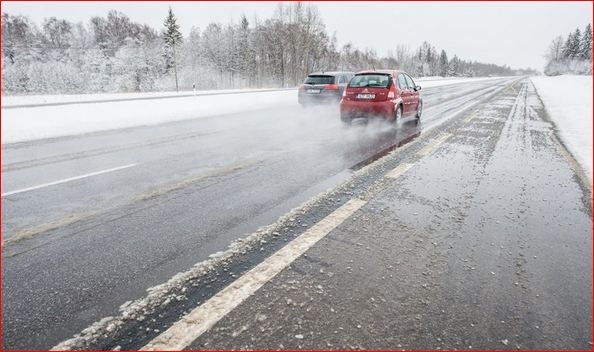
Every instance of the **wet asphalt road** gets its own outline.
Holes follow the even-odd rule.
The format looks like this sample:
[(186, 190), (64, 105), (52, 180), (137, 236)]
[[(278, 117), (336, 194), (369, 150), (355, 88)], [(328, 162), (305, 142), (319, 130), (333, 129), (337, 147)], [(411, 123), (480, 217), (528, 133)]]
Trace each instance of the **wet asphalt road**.
[(5, 348), (49, 348), (105, 316), (114, 314), (123, 302), (143, 296), (145, 289), (160, 283), (227, 246), (231, 241), (274, 221), (279, 216), (316, 194), (347, 178), (351, 172), (403, 142), (419, 139), (459, 111), (506, 87), (510, 80), (453, 85), (424, 90), (425, 114), (422, 125), (404, 122), (397, 129), (374, 123), (343, 130), (333, 109), (302, 110), (295, 106), (282, 109), (204, 118), (183, 122), (3, 147), (3, 192), (14, 190), (125, 165), (135, 165), (129, 168), (85, 179), (3, 197), (3, 344)]
[(445, 129), (446, 141), (429, 154), (423, 152), (425, 143), (389, 157), (390, 167), (410, 162), (414, 166), (396, 180), (384, 177), (366, 191), (350, 196), (368, 201), (365, 205), (253, 295), (189, 345), (188, 349), (479, 349), (592, 349), (592, 280), (591, 193), (579, 170), (558, 143), (532, 85), (525, 81), (512, 87)]

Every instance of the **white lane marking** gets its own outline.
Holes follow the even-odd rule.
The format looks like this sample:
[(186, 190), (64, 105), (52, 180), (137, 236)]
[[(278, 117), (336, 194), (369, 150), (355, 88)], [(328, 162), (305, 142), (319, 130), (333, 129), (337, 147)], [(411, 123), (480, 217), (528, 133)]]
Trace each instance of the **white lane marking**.
[(464, 123), (467, 123), (471, 121), (476, 115), (477, 114), (473, 114), (471, 115), (464, 120)]
[(217, 323), (221, 319), (244, 301), (326, 235), (368, 202), (358, 199), (352, 199), (346, 203), (291, 242), (218, 293), (183, 317), (172, 326), (147, 344), (140, 350), (182, 350)]
[(426, 156), (430, 154), (432, 152), (444, 142), (452, 135), (447, 133), (437, 139), (434, 143), (426, 146), (417, 152), (417, 155), (422, 156)]
[(114, 168), (99, 171), (74, 177), (64, 179), (52, 182), (30, 187), (12, 191), (3, 193), (0, 195), (3, 197), (30, 191), (35, 190), (46, 187), (64, 183), (85, 178), (103, 174), (120, 170), (136, 166), (139, 164), (133, 163), (135, 164), (130, 164)]
[(391, 171), (385, 175), (386, 177), (393, 178), (397, 178), (403, 174), (411, 168), (414, 164), (404, 163), (399, 165)]

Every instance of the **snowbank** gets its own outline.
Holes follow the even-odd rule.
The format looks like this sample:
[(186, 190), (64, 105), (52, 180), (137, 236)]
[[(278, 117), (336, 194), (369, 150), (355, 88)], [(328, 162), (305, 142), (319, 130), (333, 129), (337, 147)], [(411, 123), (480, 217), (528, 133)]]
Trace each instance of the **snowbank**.
[(420, 84), (423, 88), (427, 88), (453, 84), (475, 82), (500, 79), (503, 77), (474, 77), (470, 78), (462, 77), (424, 77), (415, 79), (415, 83)]
[(129, 93), (110, 93), (88, 94), (62, 95), (14, 95), (2, 96), (2, 107), (12, 107), (25, 105), (46, 104), (64, 104), (94, 102), (109, 102), (123, 100), (148, 99), (155, 98), (181, 97), (185, 97), (201, 95), (226, 94), (262, 92), (280, 90), (286, 89), (264, 88), (259, 89), (240, 89), (218, 90), (181, 91), (177, 92), (173, 91), (161, 92)]
[(130, 127), (157, 124), (223, 114), (228, 114), (284, 106), (297, 106), (296, 90), (288, 91), (272, 91), (244, 94), (197, 96), (169, 99), (133, 100), (104, 103), (96, 103), (50, 106), (6, 109), (2, 108), (1, 128), (2, 144), (65, 136)]
[(588, 176), (592, 182), (592, 172), (593, 144), (592, 140), (593, 130), (593, 100), (592, 76), (563, 75), (554, 77), (534, 76), (532, 80), (542, 100), (549, 115), (556, 125), (563, 141), (570, 151), (585, 170)]
[[(295, 88), (282, 89), (272, 88), (263, 88), (259, 89), (240, 89), (218, 90), (183, 91), (177, 92), (170, 91), (166, 92), (126, 93), (110, 93), (88, 94), (62, 95), (2, 95), (2, 108), (27, 107), (30, 105), (64, 104), (80, 103), (103, 102), (109, 102), (142, 99), (181, 97), (187, 97), (203, 95), (229, 94), (242, 93), (251, 93), (297, 89)], [(431, 87), (466, 82), (480, 81), (494, 79), (499, 77), (479, 77), (471, 78), (449, 77), (432, 76), (415, 79), (415, 82), (419, 82), (424, 87)]]

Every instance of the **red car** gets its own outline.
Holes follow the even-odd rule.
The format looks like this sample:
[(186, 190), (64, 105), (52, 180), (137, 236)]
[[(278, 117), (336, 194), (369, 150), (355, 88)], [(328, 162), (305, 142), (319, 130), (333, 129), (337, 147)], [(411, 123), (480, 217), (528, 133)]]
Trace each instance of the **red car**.
[(421, 117), (423, 105), (420, 93), (421, 87), (415, 84), (412, 78), (406, 72), (395, 70), (374, 70), (359, 72), (352, 78), (344, 91), (340, 106), (341, 120), (348, 125), (355, 118), (364, 117), (379, 116), (389, 121), (395, 121), (399, 119), (414, 116), (418, 121)]

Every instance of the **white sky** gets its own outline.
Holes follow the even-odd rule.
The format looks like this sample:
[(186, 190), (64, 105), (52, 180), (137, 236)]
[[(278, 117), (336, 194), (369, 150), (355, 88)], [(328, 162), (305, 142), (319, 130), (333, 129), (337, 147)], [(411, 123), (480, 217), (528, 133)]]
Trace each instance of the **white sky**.
[[(541, 70), (544, 64), (543, 55), (551, 40), (558, 35), (565, 35), (579, 26), (581, 30), (588, 23), (592, 23), (592, 2), (450, 2), (446, 3), (428, 2), (317, 2), (317, 6), (330, 35), (335, 32), (340, 45), (350, 42), (361, 48), (372, 48), (382, 55), (398, 44), (408, 44), (413, 50), (426, 39), (438, 49), (445, 49), (451, 57), (455, 52), (461, 58), (499, 64), (507, 64), (515, 68), (532, 67)], [(102, 2), (98, 1), (80, 2), (13, 2), (1, 1), (2, 12), (26, 15), (39, 24), (44, 18), (53, 16), (86, 23), (91, 16), (98, 15), (105, 16), (111, 8), (127, 14), (133, 21), (147, 24), (157, 29), (161, 29), (168, 7), (172, 6), (182, 30), (186, 35), (193, 26), (203, 28), (212, 21), (226, 23), (231, 20), (237, 22), (243, 13), (250, 19), (256, 14), (260, 18), (267, 18), (272, 15), (276, 6), (276, 2), (118, 2)]]

